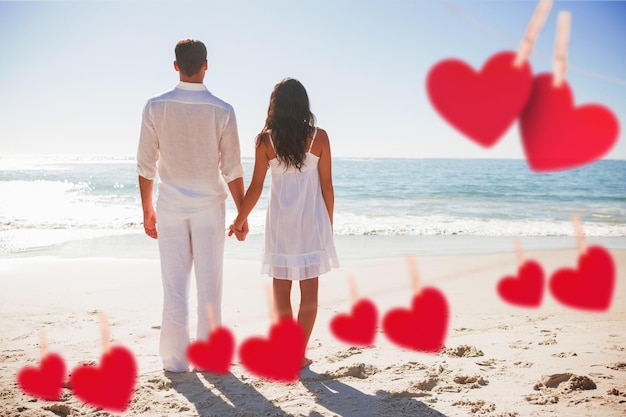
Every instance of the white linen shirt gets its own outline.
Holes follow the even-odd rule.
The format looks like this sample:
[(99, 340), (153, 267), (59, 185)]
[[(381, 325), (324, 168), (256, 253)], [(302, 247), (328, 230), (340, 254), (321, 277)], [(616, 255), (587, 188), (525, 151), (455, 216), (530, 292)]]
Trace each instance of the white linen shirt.
[(241, 164), (239, 139), (235, 114), (232, 106), (211, 94), (202, 83), (181, 82), (173, 89), (148, 100), (144, 108), (137, 154), (137, 173), (144, 178), (154, 180), (159, 175), (157, 211), (165, 211), (174, 214), (192, 214), (202, 210), (215, 203), (223, 202), (227, 196), (224, 184), (243, 176), (243, 169)]

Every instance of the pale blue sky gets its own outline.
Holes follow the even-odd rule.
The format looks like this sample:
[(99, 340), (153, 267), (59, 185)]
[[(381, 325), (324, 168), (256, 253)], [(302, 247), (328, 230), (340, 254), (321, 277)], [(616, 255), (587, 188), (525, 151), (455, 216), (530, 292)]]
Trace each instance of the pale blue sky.
[[(459, 58), (477, 67), (498, 50), (515, 50), (536, 7), (537, 1), (399, 1), (322, 0), (313, 2), (295, 1), (202, 1), (144, 1), (0, 2), (0, 155), (41, 154), (70, 155), (135, 155), (142, 108), (147, 98), (171, 88), (179, 81), (172, 65), (174, 45), (181, 38), (200, 38), (209, 49), (209, 71), (204, 82), (212, 92), (234, 105), (238, 120), (243, 156), (253, 156), (253, 138), (263, 125), (272, 86), (284, 76), (297, 77), (307, 88), (319, 125), (328, 131), (335, 156), (524, 158), (516, 124), (495, 147), (485, 150), (452, 129), (435, 113), (426, 96), (425, 81), (428, 70), (442, 58)], [(620, 138), (607, 158), (626, 159), (626, 57), (626, 2), (583, 1), (579, 2), (555, 1), (530, 62), (535, 73), (551, 71), (557, 12), (567, 10), (573, 14), (567, 78), (574, 91), (577, 104), (600, 103), (610, 108), (621, 122)], [(482, 29), (465, 16), (475, 19)]]

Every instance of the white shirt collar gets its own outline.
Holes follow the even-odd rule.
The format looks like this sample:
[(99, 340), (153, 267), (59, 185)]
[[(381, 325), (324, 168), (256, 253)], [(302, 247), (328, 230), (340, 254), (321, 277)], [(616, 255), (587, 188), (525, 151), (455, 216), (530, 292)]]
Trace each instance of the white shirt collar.
[(180, 81), (176, 88), (185, 89), (183, 90), (200, 91), (209, 91), (203, 83), (193, 83)]

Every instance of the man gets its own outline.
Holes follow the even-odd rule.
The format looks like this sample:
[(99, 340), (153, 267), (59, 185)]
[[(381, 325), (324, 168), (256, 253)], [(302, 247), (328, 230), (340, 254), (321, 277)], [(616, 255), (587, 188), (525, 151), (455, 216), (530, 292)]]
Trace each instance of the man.
[[(165, 371), (186, 372), (189, 365), (186, 355), (189, 337), (188, 301), (190, 276), (193, 264), (195, 272), (198, 300), (197, 339), (206, 339), (210, 331), (208, 307), (212, 308), (214, 325), (221, 325), (221, 304), (225, 225), (225, 201), (227, 194), (222, 179), (226, 182), (235, 204), (239, 208), (244, 196), (243, 171), (241, 163), (237, 124), (232, 106), (211, 94), (203, 84), (205, 73), (208, 67), (206, 46), (200, 41), (187, 39), (176, 43), (174, 67), (179, 73), (180, 83), (173, 89), (149, 100), (144, 108), (137, 155), (139, 182), (143, 211), (145, 233), (158, 241), (161, 265), (164, 300), (159, 349)], [(152, 206), (152, 191), (157, 172), (159, 177), (157, 211)], [(236, 236), (242, 241), (247, 233), (247, 225), (245, 231)]]

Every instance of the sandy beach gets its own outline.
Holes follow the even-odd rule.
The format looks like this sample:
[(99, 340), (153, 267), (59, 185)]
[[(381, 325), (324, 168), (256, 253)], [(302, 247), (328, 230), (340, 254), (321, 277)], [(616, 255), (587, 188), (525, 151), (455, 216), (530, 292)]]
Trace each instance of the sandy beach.
[[(626, 416), (626, 249), (610, 249), (616, 268), (616, 287), (607, 312), (588, 312), (560, 304), (546, 288), (540, 308), (525, 308), (506, 303), (495, 289), (502, 277), (518, 273), (515, 253), (508, 247), (506, 252), (416, 256), (422, 286), (439, 288), (448, 301), (450, 317), (444, 349), (437, 353), (423, 353), (398, 347), (383, 334), (380, 317), (393, 308), (410, 306), (413, 290), (405, 256), (342, 260), (342, 266), (321, 278), (319, 312), (307, 355), (314, 361), (293, 384), (273, 382), (252, 375), (236, 357), (227, 376), (217, 376), (205, 372), (163, 373), (157, 352), (162, 298), (158, 259), (141, 257), (103, 257), (28, 256), (5, 259), (0, 263), (0, 416), (102, 416), (110, 414), (79, 401), (66, 384), (59, 401), (46, 401), (24, 394), (15, 381), (21, 368), (40, 364), (39, 329), (45, 329), (48, 351), (62, 355), (69, 372), (80, 364), (99, 362), (102, 350), (99, 314), (104, 313), (108, 319), (111, 345), (122, 345), (134, 353), (139, 371), (132, 400), (123, 415), (172, 416), (433, 416)], [(270, 279), (260, 275), (258, 261), (227, 258), (224, 273), (223, 324), (233, 332), (237, 345), (251, 336), (267, 336), (271, 321), (266, 294)], [(360, 297), (370, 299), (377, 307), (379, 320), (374, 347), (352, 347), (335, 339), (328, 324), (338, 313), (348, 313), (352, 305), (348, 277), (354, 277)], [(548, 279), (557, 268), (576, 267), (578, 251), (573, 249), (527, 251), (523, 256), (541, 263)]]

